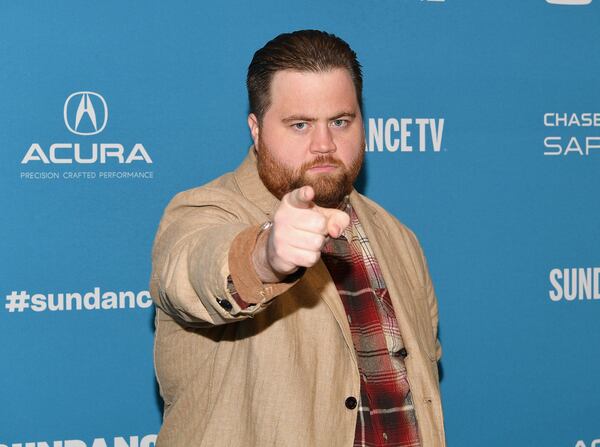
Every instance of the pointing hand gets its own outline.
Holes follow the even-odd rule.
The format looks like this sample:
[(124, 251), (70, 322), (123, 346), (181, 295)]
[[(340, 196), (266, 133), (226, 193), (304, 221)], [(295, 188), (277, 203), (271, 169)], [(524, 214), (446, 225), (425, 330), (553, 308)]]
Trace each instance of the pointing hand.
[(327, 237), (338, 238), (349, 224), (349, 215), (341, 210), (320, 207), (313, 203), (314, 191), (311, 186), (303, 186), (285, 195), (274, 215), (273, 224), (269, 232), (266, 242), (258, 243), (254, 253), (254, 263), (258, 274), (264, 282), (276, 282), (293, 273), (300, 267), (310, 267), (317, 263), (321, 255), (321, 250)]

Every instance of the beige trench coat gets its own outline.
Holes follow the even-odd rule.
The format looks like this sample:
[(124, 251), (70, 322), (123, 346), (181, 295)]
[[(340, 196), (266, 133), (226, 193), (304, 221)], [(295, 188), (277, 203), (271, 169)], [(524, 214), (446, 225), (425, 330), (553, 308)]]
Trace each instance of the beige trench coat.
[[(355, 353), (343, 305), (325, 266), (320, 260), (293, 285), (256, 288), (256, 299), (263, 299), (260, 304), (241, 310), (227, 289), (232, 241), (243, 230), (249, 231), (270, 218), (279, 201), (265, 189), (257, 174), (255, 154), (252, 150), (240, 167), (204, 186), (180, 193), (169, 204), (161, 221), (154, 244), (151, 293), (156, 305), (155, 368), (161, 394), (165, 403), (163, 424), (157, 440), (157, 447), (246, 446), (303, 446), (344, 447), (353, 445), (357, 411), (346, 408), (345, 401), (348, 396), (360, 397), (360, 382)], [(375, 203), (354, 191), (349, 197), (375, 253), (391, 296), (408, 355), (406, 362), (423, 447), (443, 447), (445, 443), (437, 364), (441, 351), (437, 338), (438, 313), (436, 299), (423, 253), (414, 234)]]

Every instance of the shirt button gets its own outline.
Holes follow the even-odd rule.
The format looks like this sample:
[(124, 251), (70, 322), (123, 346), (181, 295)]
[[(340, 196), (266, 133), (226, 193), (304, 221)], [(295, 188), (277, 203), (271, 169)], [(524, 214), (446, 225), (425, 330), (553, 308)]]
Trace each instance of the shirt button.
[(224, 309), (227, 311), (231, 311), (233, 308), (232, 304), (227, 300), (223, 299), (224, 300), (218, 300), (219, 305)]
[(357, 404), (357, 400), (355, 397), (351, 396), (350, 396), (346, 398), (345, 403), (346, 408), (350, 409), (351, 410), (356, 408)]

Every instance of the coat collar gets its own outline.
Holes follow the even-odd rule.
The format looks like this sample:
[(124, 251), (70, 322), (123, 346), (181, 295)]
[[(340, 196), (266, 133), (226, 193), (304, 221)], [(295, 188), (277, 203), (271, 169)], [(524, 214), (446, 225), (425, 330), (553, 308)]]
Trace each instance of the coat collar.
[(248, 200), (257, 206), (270, 220), (280, 201), (266, 188), (259, 176), (257, 169), (257, 160), (255, 148), (251, 146), (246, 157), (240, 166), (234, 172), (234, 177), (238, 185), (242, 195)]

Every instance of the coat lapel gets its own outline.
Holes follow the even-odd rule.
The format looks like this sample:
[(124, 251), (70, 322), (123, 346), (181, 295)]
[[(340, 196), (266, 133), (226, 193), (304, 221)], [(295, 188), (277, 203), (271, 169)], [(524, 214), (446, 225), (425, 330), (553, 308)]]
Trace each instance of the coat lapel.
[(328, 270), (323, 261), (319, 260), (314, 266), (307, 270), (301, 281), (306, 281), (313, 290), (320, 290), (319, 294), (321, 298), (329, 308), (341, 331), (342, 335), (354, 362), (358, 369), (358, 364), (356, 358), (356, 354), (348, 321), (345, 309), (334, 282), (330, 275)]
[(368, 205), (355, 190), (350, 197), (351, 203), (368, 238), (370, 244), (381, 270), (394, 307), (397, 320), (399, 324), (405, 345), (408, 350), (414, 350), (412, 344), (418, 338), (414, 327), (415, 315), (415, 309), (412, 297), (412, 292), (415, 288), (414, 280), (404, 266), (411, 265), (411, 261), (407, 253), (403, 253), (401, 241), (397, 240), (398, 235), (391, 236), (382, 221), (385, 216), (378, 216), (376, 210)]

